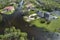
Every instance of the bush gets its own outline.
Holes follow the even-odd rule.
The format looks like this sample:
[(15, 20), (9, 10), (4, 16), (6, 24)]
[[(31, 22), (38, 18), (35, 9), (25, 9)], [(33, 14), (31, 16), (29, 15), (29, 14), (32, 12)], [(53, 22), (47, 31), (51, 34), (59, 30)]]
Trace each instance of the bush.
[(47, 24), (50, 24), (51, 21), (47, 21)]
[(43, 18), (39, 19), (42, 21), (39, 22), (44, 23), (45, 23), (45, 19)]

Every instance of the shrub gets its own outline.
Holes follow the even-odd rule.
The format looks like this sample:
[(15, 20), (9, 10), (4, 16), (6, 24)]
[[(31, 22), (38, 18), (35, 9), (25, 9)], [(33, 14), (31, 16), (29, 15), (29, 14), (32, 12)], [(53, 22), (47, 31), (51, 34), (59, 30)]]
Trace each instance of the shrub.
[(43, 18), (42, 17), (40, 22), (42, 23), (45, 23), (45, 19)]

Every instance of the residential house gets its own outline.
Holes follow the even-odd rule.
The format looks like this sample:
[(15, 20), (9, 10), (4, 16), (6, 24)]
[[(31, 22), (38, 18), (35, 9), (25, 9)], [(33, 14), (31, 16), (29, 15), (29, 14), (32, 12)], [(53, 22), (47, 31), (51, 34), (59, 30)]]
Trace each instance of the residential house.
[(11, 13), (16, 9), (12, 6), (8, 6), (4, 8), (1, 13), (11, 12)]
[(13, 6), (8, 6), (4, 8), (4, 10), (11, 11), (15, 10)]
[(50, 14), (52, 13), (47, 12), (45, 13), (44, 14), (44, 18), (49, 21), (55, 19), (59, 18)]
[(53, 19), (57, 19), (58, 17), (51, 15), (52, 14), (48, 12), (44, 13), (40, 12), (42, 11), (38, 11), (37, 14), (40, 18), (44, 18), (43, 17), (48, 21), (51, 21)]
[(40, 12), (42, 11), (37, 11), (37, 15), (42, 18), (43, 16), (44, 18), (44, 13)]
[(50, 14), (51, 13), (47, 12), (45, 13), (44, 14), (44, 18), (47, 20), (49, 20)]

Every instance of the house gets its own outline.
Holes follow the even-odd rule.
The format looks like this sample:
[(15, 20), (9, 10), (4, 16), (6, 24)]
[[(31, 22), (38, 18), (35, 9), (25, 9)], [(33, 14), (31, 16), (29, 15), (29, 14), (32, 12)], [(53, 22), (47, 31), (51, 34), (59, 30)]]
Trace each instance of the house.
[(50, 21), (53, 20), (53, 15), (49, 15), (49, 18), (46, 20)]
[(26, 6), (27, 10), (30, 11), (33, 7), (34, 9), (34, 5), (32, 3), (28, 2), (27, 1)]
[(43, 16), (44, 18), (44, 13), (40, 12), (42, 11), (37, 11), (37, 15), (42, 18)]
[(50, 14), (52, 13), (47, 12), (43, 13), (41, 11), (37, 11), (37, 15), (41, 18), (44, 18), (48, 21), (50, 21), (54, 19), (55, 19), (59, 18)]
[(58, 19), (58, 17), (56, 16), (51, 15), (51, 13), (47, 12), (45, 14), (44, 12), (44, 17), (45, 19), (51, 21), (49, 20)]
[(46, 20), (50, 20), (50, 14), (51, 13), (47, 12), (45, 14), (44, 12), (44, 17)]
[(30, 3), (29, 3), (25, 6), (28, 8), (34, 7), (34, 5)]
[(9, 12), (9, 14), (13, 13), (15, 9), (14, 8), (13, 6), (8, 6), (4, 8), (1, 13), (5, 13)]
[(15, 10), (13, 6), (8, 6), (4, 8), (4, 10), (9, 11), (14, 11)]
[(1, 13), (4, 13), (9, 12), (13, 13), (14, 9), (15, 10), (14, 6), (8, 6), (4, 8)]

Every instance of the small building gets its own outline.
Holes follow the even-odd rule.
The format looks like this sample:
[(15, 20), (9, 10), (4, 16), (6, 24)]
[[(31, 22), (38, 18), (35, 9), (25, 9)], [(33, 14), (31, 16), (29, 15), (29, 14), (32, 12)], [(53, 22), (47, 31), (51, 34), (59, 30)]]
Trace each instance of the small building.
[(28, 2), (27, 1), (26, 6), (27, 10), (30, 11), (33, 7), (34, 9), (34, 5), (32, 3)]
[(48, 21), (50, 21), (54, 19), (58, 19), (58, 17), (51, 15), (52, 14), (48, 12), (44, 13), (40, 12), (42, 11), (38, 11), (37, 14), (40, 18), (44, 18)]
[(46, 20), (50, 20), (48, 21), (53, 20), (53, 15), (50, 15), (48, 19)]
[(37, 15), (42, 18), (43, 16), (44, 18), (44, 12), (43, 14), (40, 10), (39, 12), (38, 10)]
[(13, 6), (8, 6), (3, 9), (9, 11), (14, 11), (15, 10)]
[(13, 6), (8, 6), (4, 8), (1, 13), (3, 13), (8, 14), (6, 13), (10, 14), (13, 13), (15, 9), (14, 8)]
[(46, 20), (50, 20), (51, 16), (49, 12), (45, 12), (47, 13), (44, 13), (44, 17)]
[(14, 8), (13, 6), (9, 6), (5, 7), (4, 10), (3, 8), (1, 13), (9, 14), (13, 13), (15, 9)]
[(30, 3), (29, 3), (25, 6), (28, 8), (34, 7), (34, 5)]
[(52, 13), (47, 12), (45, 13), (44, 14), (44, 18), (49, 21), (55, 19), (59, 18), (50, 14)]

